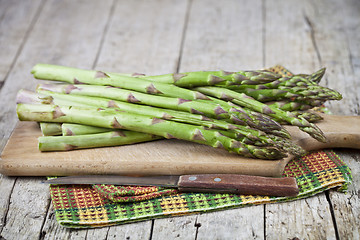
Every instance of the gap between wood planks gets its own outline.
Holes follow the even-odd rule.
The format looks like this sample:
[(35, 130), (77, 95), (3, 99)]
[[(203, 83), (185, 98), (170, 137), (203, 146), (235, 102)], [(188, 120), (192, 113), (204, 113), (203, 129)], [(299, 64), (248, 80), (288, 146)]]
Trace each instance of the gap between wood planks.
[(176, 73), (179, 73), (180, 68), (182, 59), (184, 44), (186, 36), (186, 32), (188, 25), (189, 19), (192, 3), (193, 0), (188, 0), (186, 9), (186, 13), (185, 17), (183, 30), (182, 32), (182, 36), (179, 49), (179, 54), (176, 69)]
[(335, 232), (335, 235), (337, 240), (341, 238), (339, 238), (339, 233), (338, 231), (336, 219), (334, 211), (333, 205), (330, 198), (329, 194), (329, 190), (327, 190), (326, 192), (325, 190), (325, 195), (329, 205), (333, 224)]
[[(5, 205), (6, 209), (5, 212), (4, 217), (0, 223), (0, 239), (2, 239), (3, 238), (1, 234), (6, 223), (7, 217), (9, 211), (10, 201), (11, 197), (9, 197), (7, 201), (6, 206)], [(11, 188), (11, 190), (9, 196), (11, 196), (13, 192), (15, 185), (17, 181), (18, 177), (16, 177)]]

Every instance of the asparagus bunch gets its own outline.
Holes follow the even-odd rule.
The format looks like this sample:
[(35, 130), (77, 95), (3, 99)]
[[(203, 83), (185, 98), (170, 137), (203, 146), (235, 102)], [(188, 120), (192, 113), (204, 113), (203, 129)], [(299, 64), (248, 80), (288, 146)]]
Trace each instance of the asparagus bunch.
[[(174, 97), (184, 97), (185, 95), (186, 100), (191, 100), (200, 99), (193, 96), (199, 96), (199, 91), (193, 91), (180, 88), (174, 85), (153, 82), (141, 79), (137, 79), (126, 76), (116, 74), (85, 70), (42, 64), (39, 64), (34, 67), (32, 72), (36, 78), (52, 80), (56, 80), (74, 83), (78, 82), (102, 85), (108, 84), (108, 85), (149, 93), (148, 89), (150, 88), (156, 91), (151, 91), (152, 94), (160, 94)], [(310, 124), (304, 119), (297, 118), (299, 119), (294, 120), (295, 116), (288, 114), (276, 115), (283, 120), (300, 127), (300, 129), (308, 133), (319, 141), (324, 141), (324, 136), (320, 130)], [(201, 114), (213, 114), (209, 117), (214, 117), (214, 113), (218, 119), (222, 114), (228, 117), (228, 112), (232, 110), (232, 115), (241, 113), (242, 117), (245, 113), (243, 109), (239, 110), (239, 107), (236, 111), (228, 105), (224, 103), (216, 107), (213, 104), (214, 101), (207, 101), (215, 107), (210, 110), (210, 112), (201, 111), (198, 109), (191, 107), (190, 111)], [(257, 109), (269, 109), (266, 105), (254, 100), (250, 105)], [(190, 104), (183, 104), (183, 99), (176, 99), (178, 106), (184, 107), (188, 105), (193, 105), (201, 101), (195, 101), (187, 102)], [(142, 102), (138, 98), (134, 97), (134, 93), (130, 92), (126, 92), (129, 100), (133, 102)], [(62, 91), (68, 92), (73, 90), (74, 86), (68, 86), (68, 89)], [(202, 94), (201, 99), (211, 100), (211, 99)], [(248, 118), (240, 119), (248, 124)], [(255, 124), (260, 125), (265, 121), (259, 121)], [(262, 130), (269, 128), (268, 126), (262, 128)], [(276, 77), (272, 76), (272, 80), (276, 79)], [(263, 110), (262, 113), (269, 113)], [(267, 119), (263, 117), (261, 120)], [(200, 102), (205, 104), (205, 101)], [(124, 92), (125, 90), (120, 90)]]
[[(293, 124), (320, 141), (325, 141), (322, 131), (307, 120), (315, 121), (319, 119), (319, 115), (301, 112), (291, 113), (280, 109), (295, 110), (304, 110), (330, 99), (338, 99), (340, 95), (333, 91), (317, 85), (324, 73), (324, 69), (310, 75), (301, 74), (296, 76), (286, 77), (265, 70), (232, 72), (219, 71), (207, 72), (193, 72), (177, 74), (168, 74), (157, 76), (147, 76), (139, 74), (135, 76), (98, 71), (94, 71), (44, 64), (37, 64), (32, 71), (34, 78), (65, 82), (71, 84), (39, 84), (36, 93), (28, 94), (20, 91), (17, 110), (20, 120), (59, 123), (55, 128), (58, 135), (60, 124), (63, 136), (51, 137), (42, 137), (39, 141), (42, 151), (55, 150), (68, 150), (87, 147), (121, 145), (126, 144), (126, 138), (132, 143), (164, 138), (176, 138), (225, 149), (243, 156), (267, 159), (279, 159), (290, 153), (297, 155), (304, 155), (304, 150), (289, 141), (290, 136), (281, 124)], [(78, 134), (77, 130), (66, 127), (69, 122), (84, 131), (78, 136), (65, 136)], [(42, 129), (50, 128), (49, 123), (41, 123)], [(251, 92), (251, 98), (243, 92)], [(103, 140), (94, 143), (96, 137)], [(123, 140), (115, 140), (116, 137), (123, 137)], [(294, 98), (298, 101), (285, 101)], [(315, 93), (317, 97), (310, 96)], [(132, 133), (137, 137), (132, 138)]]
[(62, 122), (83, 124), (106, 128), (119, 129), (124, 129), (133, 131), (137, 131), (167, 138), (173, 138), (185, 140), (207, 145), (218, 148), (226, 149), (227, 151), (236, 153), (246, 157), (252, 157), (266, 159), (277, 159), (282, 158), (287, 155), (274, 146), (262, 147), (245, 144), (228, 137), (215, 130), (202, 128), (194, 125), (176, 122), (142, 115), (119, 111), (110, 111), (105, 109), (90, 107), (61, 106), (48, 104), (44, 105), (38, 104), (26, 104), (18, 103), (17, 108), (18, 118), (23, 121), (52, 122)]

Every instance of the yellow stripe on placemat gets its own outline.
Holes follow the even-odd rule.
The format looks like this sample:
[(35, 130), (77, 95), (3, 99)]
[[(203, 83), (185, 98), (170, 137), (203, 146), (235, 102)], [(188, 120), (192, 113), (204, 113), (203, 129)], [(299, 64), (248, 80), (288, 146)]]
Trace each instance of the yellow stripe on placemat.
[(175, 195), (169, 195), (171, 196), (161, 198), (160, 203), (162, 210), (165, 215), (170, 214), (176, 214), (179, 212), (183, 213), (188, 211), (189, 209), (187, 206), (187, 202), (180, 193)]

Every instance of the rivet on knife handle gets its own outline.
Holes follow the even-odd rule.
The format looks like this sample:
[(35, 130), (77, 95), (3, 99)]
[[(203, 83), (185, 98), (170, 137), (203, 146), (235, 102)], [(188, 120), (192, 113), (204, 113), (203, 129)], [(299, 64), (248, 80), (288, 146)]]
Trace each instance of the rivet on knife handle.
[(185, 192), (216, 192), (231, 193), (249, 195), (283, 196), (296, 196), (299, 192), (298, 185), (297, 187), (296, 179), (291, 177), (277, 178), (245, 175), (229, 174), (203, 174), (199, 175), (181, 175), (178, 184), (179, 190)]

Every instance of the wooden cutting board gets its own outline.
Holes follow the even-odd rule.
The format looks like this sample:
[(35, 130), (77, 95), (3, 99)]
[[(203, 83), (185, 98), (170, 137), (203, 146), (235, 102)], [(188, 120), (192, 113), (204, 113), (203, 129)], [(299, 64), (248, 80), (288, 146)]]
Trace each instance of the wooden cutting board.
[[(36, 122), (19, 122), (3, 151), (0, 162), (0, 174), (12, 176), (59, 176), (89, 174), (151, 175), (169, 175), (215, 173), (231, 173), (267, 176), (280, 176), (286, 164), (291, 160), (292, 156), (279, 160), (263, 160), (246, 158), (218, 149), (203, 145), (177, 140), (162, 140), (125, 146), (78, 150), (63, 152), (39, 152), (36, 138), (42, 134)], [(292, 135), (294, 141), (309, 151), (319, 149), (340, 147), (360, 149), (360, 116), (342, 116), (324, 115), (324, 120), (317, 124), (323, 131), (328, 139), (328, 143), (321, 143), (313, 139), (293, 126), (286, 127)]]

